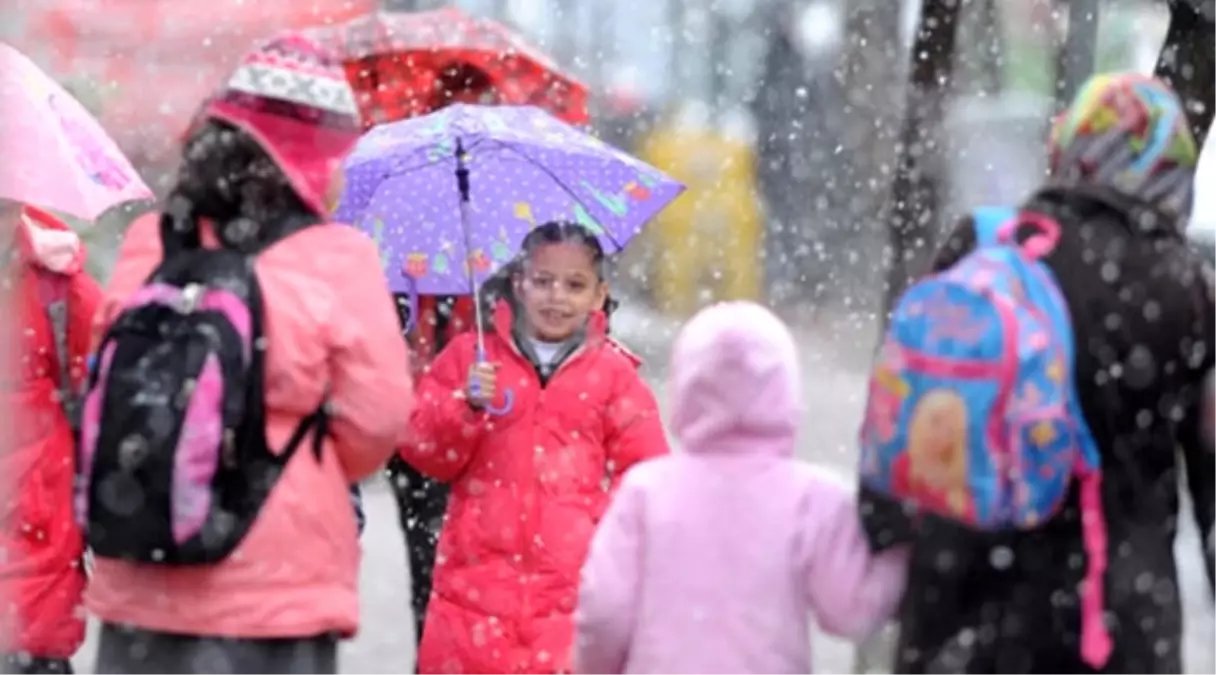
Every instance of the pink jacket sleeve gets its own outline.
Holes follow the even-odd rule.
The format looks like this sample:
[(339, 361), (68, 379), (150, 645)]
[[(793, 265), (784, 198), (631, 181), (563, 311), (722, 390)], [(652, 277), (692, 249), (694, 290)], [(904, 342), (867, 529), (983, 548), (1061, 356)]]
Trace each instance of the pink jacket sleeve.
[(401, 336), (395, 308), (374, 243), (361, 237), (348, 263), (336, 278), (338, 306), (344, 309), (341, 318), (329, 326), (332, 353), (330, 363), (332, 420), (331, 429), (337, 453), (348, 481), (357, 481), (378, 469), (393, 452), (406, 431), (414, 400), (407, 347)]
[(624, 673), (635, 622), (640, 569), (643, 552), (643, 493), (637, 485), (626, 480), (617, 492), (597, 529), (581, 572), (578, 604), (575, 616), (575, 642), (573, 660), (575, 673)]
[(860, 522), (853, 496), (845, 485), (826, 476), (817, 476), (816, 484), (804, 502), (801, 520), (804, 528), (801, 544), (801, 556), (808, 592), (807, 601), (821, 628), (835, 636), (856, 640), (866, 637), (892, 617), (904, 593), (909, 551), (901, 546), (876, 555), (871, 553)]
[(634, 367), (626, 367), (619, 377), (617, 387), (607, 413), (607, 427), (605, 439), (605, 452), (613, 488), (617, 487), (625, 473), (634, 465), (649, 458), (668, 454), (669, 447), (656, 400), (649, 386)]
[(434, 360), (419, 381), (416, 407), (411, 417), (407, 439), (400, 449), (400, 455), (408, 463), (423, 474), (444, 482), (452, 482), (463, 472), (484, 435), (489, 416), (470, 407), (463, 394), (469, 366), (473, 361), (475, 333), (466, 333), (454, 338)]

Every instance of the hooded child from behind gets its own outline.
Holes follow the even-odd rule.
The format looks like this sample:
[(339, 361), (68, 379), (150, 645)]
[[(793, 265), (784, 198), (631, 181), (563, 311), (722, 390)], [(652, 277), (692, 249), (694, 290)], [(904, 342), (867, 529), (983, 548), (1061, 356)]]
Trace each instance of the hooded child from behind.
[(756, 304), (739, 302), (716, 305), (699, 313), (685, 326), (675, 344), (671, 386), (672, 427), (682, 452), (638, 466), (627, 475), (597, 531), (582, 576), (576, 627), (575, 667), (579, 673), (805, 673), (810, 669), (809, 628), (812, 620), (829, 633), (852, 639), (862, 638), (891, 616), (903, 592), (905, 557), (900, 549), (872, 557), (846, 484), (795, 458), (795, 440), (803, 410), (796, 350), (790, 333), (775, 315)]

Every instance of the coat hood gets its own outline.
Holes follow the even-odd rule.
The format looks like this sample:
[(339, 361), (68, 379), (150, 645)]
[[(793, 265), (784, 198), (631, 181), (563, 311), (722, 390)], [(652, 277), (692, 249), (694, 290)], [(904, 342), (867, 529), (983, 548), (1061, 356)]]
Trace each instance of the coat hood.
[(670, 389), (673, 430), (683, 449), (693, 453), (776, 454), (791, 455), (802, 409), (798, 359), (793, 339), (786, 325), (767, 309), (750, 302), (732, 302), (715, 305), (700, 312), (685, 325), (675, 342)]
[(85, 259), (85, 250), (79, 237), (68, 225), (49, 213), (33, 207), (26, 206), (22, 209), (17, 228), (14, 234), (16, 251), (21, 260), (27, 264), (37, 266), (51, 272), (67, 275), (75, 274), (83, 270)]
[(263, 41), (247, 54), (222, 88), (204, 104), (192, 128), (208, 117), (232, 124), (254, 139), (282, 170), (303, 202), (319, 216), (329, 215), (340, 191), (341, 163), (358, 140), (360, 123), (353, 93), (338, 60), (326, 49), (300, 36), (288, 33)]
[(1149, 204), (1182, 223), (1191, 210), (1193, 180), (1199, 152), (1179, 99), (1169, 87), (1155, 79), (1134, 73), (1097, 74), (1083, 85), (1071, 105), (1054, 123), (1050, 144), (1052, 183), (1064, 187), (1084, 186), (1106, 188)]

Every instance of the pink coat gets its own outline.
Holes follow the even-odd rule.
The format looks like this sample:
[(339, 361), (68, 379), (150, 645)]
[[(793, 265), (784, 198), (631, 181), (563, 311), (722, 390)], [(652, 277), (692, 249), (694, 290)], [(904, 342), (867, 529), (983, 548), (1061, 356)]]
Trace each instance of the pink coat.
[[(86, 596), (87, 608), (104, 621), (181, 634), (258, 638), (310, 636), (332, 631), (351, 636), (358, 627), (357, 581), (360, 553), (348, 485), (380, 468), (404, 436), (413, 398), (406, 349), (375, 246), (363, 233), (345, 226), (325, 225), (309, 228), (269, 248), (257, 260), (256, 267), (266, 301), (266, 402), (270, 446), (283, 447), (301, 418), (317, 407), (328, 385), (334, 414), (321, 464), (309, 453), (300, 453), (291, 461), (246, 538), (229, 558), (214, 566), (192, 568), (145, 565), (98, 559)], [(98, 319), (99, 332), (113, 320), (119, 304), (136, 290), (161, 258), (156, 214), (140, 218), (127, 234)]]
[(583, 673), (803, 673), (811, 671), (809, 632), (812, 617), (826, 632), (855, 639), (865, 636), (892, 614), (903, 592), (907, 560), (905, 550), (872, 557), (864, 539), (850, 492), (844, 484), (793, 458), (796, 431), (801, 417), (799, 374), (793, 340), (778, 318), (751, 303), (728, 303), (704, 311), (686, 326), (677, 342), (672, 368), (672, 426), (682, 452), (638, 465), (629, 472), (598, 529), (582, 573), (576, 628), (575, 665)]

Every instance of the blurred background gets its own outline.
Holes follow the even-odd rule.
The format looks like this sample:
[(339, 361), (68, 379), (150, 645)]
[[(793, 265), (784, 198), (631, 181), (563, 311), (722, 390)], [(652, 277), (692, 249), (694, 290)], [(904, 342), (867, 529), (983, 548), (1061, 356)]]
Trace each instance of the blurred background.
[[(765, 298), (796, 321), (870, 321), (881, 305), (889, 229), (882, 224), (904, 109), (908, 62), (922, 8), (917, 0), (468, 0), (450, 3), (515, 27), (587, 83), (595, 95), (592, 125), (601, 136), (688, 182), (691, 193), (666, 212), (620, 262), (617, 285), (633, 310), (679, 319), (715, 298)], [(276, 30), (338, 21), (376, 9), (419, 10), (445, 4), (419, 0), (6, 0), (0, 10), (0, 36), (31, 56), (91, 108), (153, 186), (161, 190), (174, 170), (178, 141), (193, 111), (251, 40)], [(1166, 3), (1152, 0), (959, 0), (956, 9), (953, 67), (941, 107), (948, 130), (942, 149), (922, 163), (937, 192), (933, 231), (946, 227), (958, 212), (980, 203), (1017, 201), (1037, 182), (1044, 168), (1043, 143), (1054, 100), (1069, 78), (1070, 52), (1092, 54), (1093, 68), (1152, 71), (1170, 19)], [(104, 277), (128, 214), (115, 214), (89, 233), (95, 272)]]
[[(810, 439), (799, 455), (851, 473), (855, 462), (854, 435), (864, 396), (865, 372), (884, 305), (924, 264), (936, 241), (960, 213), (979, 204), (1019, 202), (1044, 177), (1048, 121), (1090, 72), (1108, 70), (1155, 71), (1190, 81), (1190, 112), (1209, 120), (1215, 106), (1211, 0), (477, 0), (447, 3), (400, 0), (1, 0), (0, 40), (11, 43), (64, 83), (101, 121), (153, 188), (163, 192), (173, 176), (182, 135), (201, 100), (220, 83), (253, 40), (277, 31), (341, 21), (379, 9), (407, 11), (450, 5), (511, 25), (586, 83), (593, 93), (592, 126), (601, 137), (667, 171), (690, 187), (617, 262), (613, 289), (624, 301), (612, 331), (653, 364), (647, 373), (662, 399), (664, 358), (679, 322), (703, 305), (724, 298), (765, 300), (792, 323), (804, 353)], [(412, 666), (401, 549), (391, 498), (385, 489), (367, 493), (364, 575), (385, 583), (363, 584), (369, 624), (343, 655), (346, 672), (404, 672)], [(1179, 544), (1186, 600), (1188, 672), (1213, 672), (1212, 611), (1197, 568), (1195, 534), (1185, 522)], [(91, 272), (105, 280), (133, 211), (120, 209), (82, 232), (90, 247)], [(1216, 229), (1216, 160), (1203, 153), (1192, 235), (1210, 258)], [(817, 670), (844, 673), (856, 666), (851, 647), (817, 636)], [(93, 649), (86, 645), (76, 664), (87, 673)]]

